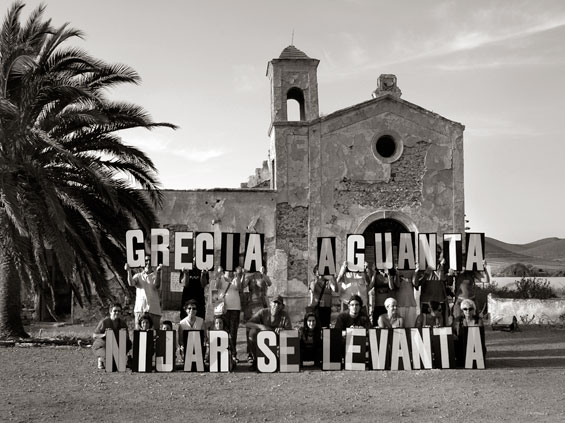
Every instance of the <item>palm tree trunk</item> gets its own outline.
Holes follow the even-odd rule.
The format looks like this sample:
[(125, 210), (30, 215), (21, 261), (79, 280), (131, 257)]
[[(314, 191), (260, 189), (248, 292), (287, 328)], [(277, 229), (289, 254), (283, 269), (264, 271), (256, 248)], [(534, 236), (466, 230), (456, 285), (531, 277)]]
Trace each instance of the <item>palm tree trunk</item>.
[[(0, 339), (29, 337), (24, 329), (21, 317), (22, 306), (21, 301), (21, 287), (20, 278), (11, 256), (8, 252), (8, 249), (4, 242), (0, 242)], [(0, 215), (0, 222), (3, 220)], [(7, 240), (3, 237), (3, 241)]]

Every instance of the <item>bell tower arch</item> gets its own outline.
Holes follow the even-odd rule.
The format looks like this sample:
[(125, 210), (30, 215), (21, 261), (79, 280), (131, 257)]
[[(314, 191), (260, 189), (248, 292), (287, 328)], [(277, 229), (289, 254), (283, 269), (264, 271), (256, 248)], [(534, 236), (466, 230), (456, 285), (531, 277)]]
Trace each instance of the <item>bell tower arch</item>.
[(300, 121), (309, 121), (319, 117), (317, 71), (319, 60), (311, 58), (292, 45), (285, 48), (278, 58), (271, 60), (268, 64), (267, 75), (271, 83), (271, 128), (274, 123), (288, 121), (287, 101), (292, 100), (298, 102), (300, 113)]

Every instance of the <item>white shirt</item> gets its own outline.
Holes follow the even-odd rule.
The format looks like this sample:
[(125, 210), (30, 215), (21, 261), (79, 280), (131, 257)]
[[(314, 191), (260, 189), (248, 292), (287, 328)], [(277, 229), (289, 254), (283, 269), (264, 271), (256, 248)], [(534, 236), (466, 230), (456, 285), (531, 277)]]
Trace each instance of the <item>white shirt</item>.
[[(223, 276), (217, 281), (218, 298), (224, 300), (226, 310), (241, 310), (241, 303), (239, 289), (239, 278), (234, 278), (231, 282), (227, 277)], [(225, 297), (222, 297), (225, 291)], [(225, 290), (227, 289), (229, 283), (229, 289)]]
[(160, 297), (158, 290), (156, 287), (156, 280), (157, 274), (154, 272), (149, 274), (145, 270), (134, 275), (132, 279), (136, 288), (136, 299), (134, 308), (134, 312), (141, 313), (149, 313), (157, 315), (161, 315), (162, 314), (161, 310)]

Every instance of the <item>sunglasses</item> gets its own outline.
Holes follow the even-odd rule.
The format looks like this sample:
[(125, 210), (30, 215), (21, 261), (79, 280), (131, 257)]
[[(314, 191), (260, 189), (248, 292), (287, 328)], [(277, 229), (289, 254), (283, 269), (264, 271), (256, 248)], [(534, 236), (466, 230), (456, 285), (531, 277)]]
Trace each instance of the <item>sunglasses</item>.
[(475, 309), (473, 308), (462, 308), (463, 311), (472, 311)]
[(186, 310), (197, 310), (197, 308), (195, 307), (187, 307)]

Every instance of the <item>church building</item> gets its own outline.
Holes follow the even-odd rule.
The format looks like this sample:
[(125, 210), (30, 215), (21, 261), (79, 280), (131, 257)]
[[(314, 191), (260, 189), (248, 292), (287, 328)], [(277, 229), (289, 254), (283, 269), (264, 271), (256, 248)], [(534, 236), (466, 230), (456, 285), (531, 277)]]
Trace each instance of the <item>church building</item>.
[[(282, 295), (290, 313), (302, 313), (307, 303), (308, 286), (317, 257), (317, 237), (336, 237), (337, 269), (345, 259), (346, 237), (350, 234), (361, 234), (365, 237), (367, 261), (373, 262), (374, 232), (411, 232), (464, 233), (464, 208), (463, 125), (404, 100), (395, 75), (380, 75), (371, 99), (324, 116), (319, 115), (317, 71), (320, 62), (291, 45), (267, 64), (267, 76), (270, 80), (271, 112), (269, 157), (260, 169), (239, 189), (164, 190), (164, 206), (159, 213), (160, 226), (171, 230), (170, 247), (174, 250), (174, 231), (212, 232), (215, 236), (215, 267), (219, 265), (221, 232), (242, 233), (256, 232), (263, 234), (267, 272), (273, 282), (268, 295)], [(170, 289), (178, 275), (172, 266), (165, 269), (162, 296), (164, 309), (179, 309), (180, 293)], [(293, 101), (299, 104), (299, 120), (289, 121), (287, 105)]]

